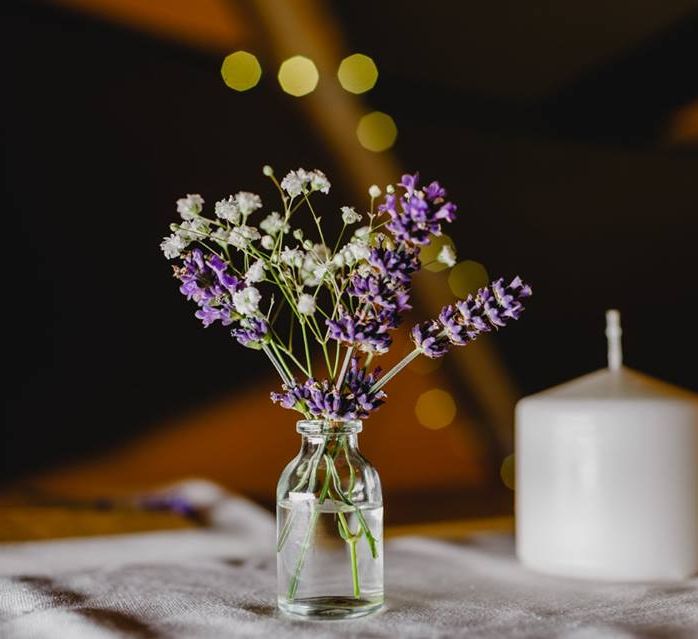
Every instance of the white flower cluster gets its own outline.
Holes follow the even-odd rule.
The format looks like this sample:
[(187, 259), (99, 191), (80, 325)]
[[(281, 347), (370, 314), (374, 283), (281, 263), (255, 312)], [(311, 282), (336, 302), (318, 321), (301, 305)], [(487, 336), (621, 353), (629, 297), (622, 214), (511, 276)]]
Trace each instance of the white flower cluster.
[(449, 244), (444, 244), (441, 249), (436, 259), (441, 263), (442, 263), (449, 267), (453, 267), (456, 262), (456, 255), (454, 250)]
[(204, 202), (203, 198), (197, 194), (187, 194), (186, 197), (178, 199), (176, 203), (178, 212), (183, 220), (190, 220), (200, 214), (202, 210)]
[(322, 171), (317, 170), (307, 171), (305, 169), (299, 168), (298, 170), (289, 172), (282, 180), (280, 186), (291, 198), (295, 198), (305, 191), (307, 192), (318, 191), (325, 194), (329, 193), (330, 187), (330, 183)]
[(215, 207), (215, 215), (219, 218), (227, 221), (233, 224), (239, 224), (245, 221), (248, 216), (262, 206), (261, 198), (255, 194), (241, 191), (234, 196), (230, 196), (226, 199), (216, 202)]
[(345, 224), (349, 225), (361, 221), (362, 217), (353, 207), (347, 206), (341, 207), (342, 215), (342, 219)]

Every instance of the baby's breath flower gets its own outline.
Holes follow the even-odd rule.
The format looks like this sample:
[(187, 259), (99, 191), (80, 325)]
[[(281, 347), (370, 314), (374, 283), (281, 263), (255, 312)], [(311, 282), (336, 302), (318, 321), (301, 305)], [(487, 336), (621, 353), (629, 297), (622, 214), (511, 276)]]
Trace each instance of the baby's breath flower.
[(274, 236), (280, 232), (287, 233), (289, 229), (288, 226), (278, 212), (271, 212), (260, 224), (260, 228), (268, 234)]
[(372, 229), (368, 226), (364, 226), (357, 229), (354, 233), (354, 238), (367, 243)]
[(251, 316), (257, 313), (261, 296), (260, 292), (255, 287), (249, 286), (239, 291), (238, 291), (233, 294), (233, 304), (237, 312), (244, 316)]
[(395, 193), (395, 189), (394, 185), (391, 184), (386, 186), (386, 193), (390, 194), (394, 194)]
[(233, 224), (239, 224), (241, 216), (241, 214), (237, 204), (236, 204), (234, 196), (231, 195), (226, 199), (221, 200), (215, 203), (215, 214), (218, 218), (229, 221)]
[(298, 301), (298, 312), (304, 315), (311, 315), (315, 312), (316, 306), (315, 300), (313, 296), (309, 294), (301, 294)]
[(183, 221), (179, 226), (176, 232), (184, 241), (188, 243), (197, 239), (201, 239), (210, 233), (210, 223), (205, 218), (197, 217), (191, 220)]
[(381, 189), (376, 185), (375, 184), (370, 186), (368, 192), (370, 197), (375, 199), (376, 198), (380, 197), (382, 193)]
[(176, 203), (178, 212), (183, 220), (188, 220), (192, 219), (201, 212), (204, 202), (203, 198), (198, 194), (187, 194), (186, 197), (178, 199)]
[(304, 256), (303, 252), (298, 249), (292, 249), (286, 246), (282, 251), (280, 257), (281, 262), (293, 267), (300, 268), (302, 265), (304, 260)]
[(330, 187), (330, 182), (322, 171), (316, 169), (310, 173), (310, 183), (312, 191), (319, 191), (325, 194), (329, 193)]
[(341, 207), (342, 215), (342, 219), (345, 224), (352, 224), (360, 221), (362, 216), (352, 207), (348, 206)]
[(286, 191), (291, 198), (295, 198), (303, 192), (303, 188), (307, 180), (307, 175), (304, 169), (299, 169), (296, 171), (290, 171), (283, 179), (280, 185), (282, 189)]
[(179, 234), (174, 233), (169, 236), (165, 237), (160, 245), (160, 247), (167, 259), (173, 259), (179, 257), (182, 251), (186, 248), (187, 244)]
[(241, 191), (236, 194), (235, 198), (235, 202), (240, 212), (244, 218), (262, 206), (261, 198), (255, 194)]
[(305, 191), (319, 191), (325, 194), (329, 192), (331, 186), (328, 180), (322, 171), (317, 170), (309, 171), (300, 168), (295, 171), (291, 171), (285, 176), (280, 185), (282, 189), (286, 191), (291, 198), (295, 198)]
[(264, 274), (265, 266), (263, 260), (260, 259), (254, 262), (250, 267), (245, 275), (245, 281), (249, 284), (256, 283), (264, 280)]
[(211, 238), (220, 243), (224, 244), (228, 243), (230, 237), (230, 233), (223, 227), (219, 227), (211, 234)]
[(314, 244), (312, 240), (308, 239), (306, 239), (303, 243), (303, 245), (302, 245), (305, 250), (310, 250), (313, 248)]
[(437, 261), (444, 264), (449, 267), (453, 267), (456, 262), (456, 255), (452, 247), (448, 244), (444, 244), (441, 249), (437, 257)]
[(293, 235), (293, 236), (296, 240), (301, 241), (303, 240), (303, 230), (299, 228), (299, 229), (294, 230)]
[(271, 250), (274, 246), (274, 238), (269, 235), (264, 235), (261, 239), (261, 244), (263, 248), (267, 250)]
[(244, 225), (232, 229), (229, 235), (228, 242), (239, 249), (246, 249), (250, 242), (259, 239), (261, 237), (258, 231), (255, 227), (251, 227)]
[(263, 174), (268, 177), (272, 176), (274, 172), (273, 173), (273, 168), (269, 165), (264, 165), (262, 169)]

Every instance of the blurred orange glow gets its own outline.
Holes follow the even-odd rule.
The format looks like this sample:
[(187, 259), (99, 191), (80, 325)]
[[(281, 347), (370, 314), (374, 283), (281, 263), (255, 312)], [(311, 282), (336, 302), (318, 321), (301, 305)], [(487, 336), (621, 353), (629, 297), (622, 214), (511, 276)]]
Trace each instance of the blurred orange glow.
[(670, 142), (681, 144), (694, 144), (698, 143), (698, 101), (694, 101), (678, 110), (674, 115), (670, 124), (669, 135)]
[(89, 13), (101, 19), (108, 19), (153, 33), (159, 36), (177, 39), (202, 48), (226, 51), (249, 36), (250, 29), (233, 3), (220, 0), (166, 0), (53, 0), (57, 4)]

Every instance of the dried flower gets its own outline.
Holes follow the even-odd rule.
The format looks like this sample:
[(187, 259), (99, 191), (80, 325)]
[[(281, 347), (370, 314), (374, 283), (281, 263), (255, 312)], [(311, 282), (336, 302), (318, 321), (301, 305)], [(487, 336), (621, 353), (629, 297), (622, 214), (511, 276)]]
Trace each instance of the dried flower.
[(279, 232), (287, 233), (289, 229), (288, 226), (278, 212), (271, 212), (260, 224), (260, 228), (266, 233), (271, 236), (276, 236)]
[(315, 312), (316, 306), (315, 299), (312, 295), (308, 294), (301, 294), (298, 300), (297, 307), (299, 313), (303, 315), (311, 315)]
[(225, 199), (215, 202), (215, 215), (219, 218), (230, 222), (235, 225), (239, 224), (241, 217), (241, 213), (235, 199), (232, 195)]
[(183, 220), (188, 220), (192, 219), (197, 215), (201, 213), (204, 202), (203, 198), (197, 194), (187, 194), (186, 197), (178, 199), (176, 203), (178, 212)]
[(257, 349), (261, 347), (263, 343), (267, 340), (269, 332), (269, 327), (268, 323), (264, 318), (254, 317), (246, 317), (241, 320), (239, 327), (231, 330), (231, 335), (243, 346)]
[(342, 219), (344, 223), (348, 225), (359, 222), (361, 219), (361, 215), (357, 213), (354, 207), (346, 206), (341, 207), (342, 215)]
[(261, 295), (258, 289), (249, 285), (248, 287), (234, 293), (232, 300), (236, 311), (244, 316), (251, 316), (256, 314), (258, 310)]
[(173, 259), (179, 257), (182, 251), (186, 248), (187, 244), (179, 234), (174, 233), (169, 236), (164, 237), (160, 245), (160, 247), (167, 259)]
[(444, 264), (448, 267), (453, 267), (456, 262), (456, 256), (454, 251), (452, 247), (448, 244), (444, 244), (441, 249), (437, 257), (437, 261)]

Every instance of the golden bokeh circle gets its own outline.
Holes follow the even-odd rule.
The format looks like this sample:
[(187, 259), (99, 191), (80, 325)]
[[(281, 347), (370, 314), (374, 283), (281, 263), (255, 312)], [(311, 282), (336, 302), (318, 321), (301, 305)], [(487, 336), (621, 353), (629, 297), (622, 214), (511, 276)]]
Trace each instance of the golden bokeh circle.
[(427, 428), (436, 430), (447, 426), (452, 423), (456, 415), (456, 404), (453, 397), (449, 392), (439, 388), (436, 388), (423, 392), (418, 398), (415, 407), (415, 413), (418, 421)]
[(256, 56), (246, 51), (240, 50), (226, 56), (221, 66), (221, 75), (226, 85), (230, 88), (240, 92), (248, 90), (256, 86), (261, 78), (262, 71), (261, 66)]
[(319, 74), (315, 64), (311, 59), (298, 55), (287, 59), (280, 66), (278, 74), (278, 80), (282, 90), (291, 95), (296, 97), (300, 97), (308, 94), (316, 89), (319, 79)]
[(366, 149), (375, 152), (382, 152), (392, 147), (396, 141), (397, 135), (397, 127), (392, 117), (382, 112), (374, 111), (363, 116), (359, 121), (356, 132), (359, 142)]
[(341, 86), (347, 91), (356, 94), (360, 94), (370, 90), (375, 86), (378, 76), (378, 71), (374, 61), (367, 55), (357, 53), (344, 58), (340, 63), (337, 74)]
[(465, 260), (455, 265), (451, 270), (448, 277), (448, 284), (454, 296), (462, 299), (475, 292), (489, 283), (489, 276), (484, 266), (477, 262), (470, 260)]

